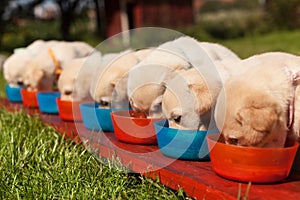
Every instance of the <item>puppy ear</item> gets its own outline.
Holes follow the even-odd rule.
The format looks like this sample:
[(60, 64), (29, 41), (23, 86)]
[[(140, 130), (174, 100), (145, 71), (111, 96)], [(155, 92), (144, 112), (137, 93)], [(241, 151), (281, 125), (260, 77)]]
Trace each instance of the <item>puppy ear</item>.
[(188, 88), (194, 92), (196, 99), (197, 97), (199, 109), (199, 113), (202, 114), (206, 112), (210, 109), (211, 109), (212, 105), (212, 97), (208, 89), (205, 85), (193, 84), (188, 84)]
[(257, 107), (253, 106), (241, 108), (236, 114), (236, 120), (243, 126), (249, 126), (255, 130), (257, 131), (266, 132), (270, 131), (277, 122), (278, 122), (279, 118), (278, 110), (277, 110), (276, 106), (272, 105), (267, 105), (263, 107)]

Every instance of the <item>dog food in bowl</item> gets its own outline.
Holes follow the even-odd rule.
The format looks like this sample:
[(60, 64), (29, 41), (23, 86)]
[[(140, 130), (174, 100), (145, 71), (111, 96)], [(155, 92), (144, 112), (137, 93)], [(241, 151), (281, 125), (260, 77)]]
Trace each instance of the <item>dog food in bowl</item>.
[(112, 112), (112, 117), (115, 134), (116, 138), (121, 141), (124, 142), (135, 144), (143, 144), (150, 145), (157, 144), (157, 142), (154, 125), (153, 123), (159, 120), (162, 120), (162, 118), (147, 118), (143, 115), (136, 114), (133, 110), (125, 110), (121, 111), (116, 111)]
[(213, 170), (219, 175), (225, 178), (237, 181), (245, 182), (266, 183), (278, 182), (284, 179), (288, 176), (292, 166), (299, 145), (296, 141), (293, 146), (282, 148), (269, 148), (247, 147), (226, 144), (218, 141), (220, 135), (218, 134), (207, 135), (208, 146), (210, 151), (210, 156)]
[(9, 101), (14, 102), (22, 102), (22, 100), (21, 91), (22, 87), (11, 87), (10, 85), (6, 84), (5, 87), (6, 95)]
[(60, 97), (60, 92), (38, 92), (37, 95), (39, 109), (42, 113), (53, 114), (58, 114), (58, 109), (56, 101), (57, 100), (55, 99)]
[(196, 130), (183, 130), (179, 129), (169, 128), (168, 121), (164, 120), (160, 121), (154, 123), (159, 148), (162, 153), (166, 156), (178, 159), (187, 160), (209, 160), (209, 153), (206, 140), (206, 135), (213, 133), (217, 133), (219, 130), (202, 131)]
[(36, 97), (37, 92), (35, 91), (30, 91), (24, 88), (22, 90), (21, 88), (21, 93), (23, 105), (28, 107), (37, 108), (38, 106), (37, 95)]

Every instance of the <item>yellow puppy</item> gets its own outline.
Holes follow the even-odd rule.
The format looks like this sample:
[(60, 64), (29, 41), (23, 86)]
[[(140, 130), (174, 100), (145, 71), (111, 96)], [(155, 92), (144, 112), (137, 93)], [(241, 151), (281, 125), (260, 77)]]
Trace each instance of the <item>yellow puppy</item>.
[[(165, 91), (164, 82), (167, 82), (175, 76), (177, 71), (184, 71), (194, 67), (199, 67), (208, 68), (212, 65), (212, 61), (219, 62), (225, 59), (235, 60), (239, 61), (238, 56), (224, 46), (214, 43), (200, 42), (190, 37), (185, 36), (165, 43), (157, 48), (146, 58), (129, 72), (128, 87), (128, 94), (132, 108), (137, 112), (141, 112), (148, 117), (162, 117), (163, 115), (161, 107), (162, 97)], [(172, 100), (164, 100), (168, 102)], [(211, 77), (212, 80), (215, 77)]]
[(93, 99), (98, 103), (100, 107), (128, 107), (127, 87), (128, 71), (138, 63), (145, 55), (149, 53), (149, 50), (139, 50), (138, 52), (129, 50), (116, 54), (112, 54), (104, 55), (103, 58), (102, 63), (93, 79), (91, 84), (90, 93)]
[(64, 100), (73, 101), (92, 100), (89, 91), (90, 86), (91, 82), (91, 78), (95, 73), (97, 69), (101, 64), (101, 52), (94, 52), (94, 53), (86, 57), (73, 59), (65, 63), (64, 69), (59, 77), (58, 82), (58, 88), (61, 93), (61, 99)]
[(244, 146), (267, 147), (284, 147), (285, 143), (295, 139), (294, 136), (299, 136), (300, 110), (298, 79), (300, 68), (300, 57), (285, 53), (275, 52), (273, 53), (267, 53), (251, 57), (243, 61), (243, 66), (249, 69), (237, 76), (230, 78), (225, 84), (218, 98), (215, 111), (215, 117), (217, 125), (224, 137), (226, 143)]
[(72, 59), (77, 58), (83, 57), (93, 52), (94, 49), (88, 45), (82, 42), (59, 42), (48, 48), (42, 49), (30, 62), (23, 76), (25, 85), (29, 90), (52, 91), (56, 80), (64, 66), (64, 62), (66, 62)]

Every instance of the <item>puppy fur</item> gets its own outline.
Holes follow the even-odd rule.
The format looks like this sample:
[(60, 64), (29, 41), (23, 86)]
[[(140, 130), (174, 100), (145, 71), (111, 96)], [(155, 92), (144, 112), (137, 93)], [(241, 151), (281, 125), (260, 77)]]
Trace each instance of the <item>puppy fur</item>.
[(138, 52), (130, 50), (127, 50), (118, 54), (111, 54), (103, 57), (102, 67), (99, 67), (97, 74), (93, 79), (92, 84), (90, 91), (92, 98), (98, 103), (100, 107), (112, 107), (116, 108), (121, 107), (128, 107), (127, 87), (128, 71), (138, 63), (145, 55), (149, 53), (149, 50), (138, 50)]
[(243, 65), (248, 69), (244, 72), (227, 80), (218, 97), (215, 112), (215, 118), (218, 127), (225, 139), (226, 143), (242, 146), (263, 147), (284, 147), (286, 143), (292, 142), (299, 136), (300, 110), (299, 87), (296, 88), (295, 95), (295, 102), (294, 125), (292, 130), (288, 131), (287, 124), (287, 112), (292, 92), (292, 84), (290, 79), (284, 68), (288, 68), (291, 72), (295, 73), (300, 70), (300, 57), (289, 54), (278, 52), (270, 52), (248, 58), (243, 61)]
[(64, 69), (61, 74), (58, 80), (58, 88), (61, 93), (61, 99), (68, 101), (87, 101), (92, 100), (89, 91), (91, 80), (91, 78), (95, 73), (97, 69), (100, 65), (101, 59), (101, 52), (95, 52), (90, 55), (86, 57), (80, 58), (76, 58), (66, 62), (65, 63)]
[[(178, 71), (185, 71), (195, 67), (208, 67), (212, 65), (212, 61), (219, 62), (223, 61), (223, 59), (240, 60), (232, 51), (218, 44), (210, 43), (200, 42), (190, 37), (182, 37), (163, 44), (153, 51), (152, 54), (140, 63), (129, 72), (128, 89), (128, 94), (132, 108), (137, 112), (144, 112), (147, 117), (162, 117), (163, 115), (161, 106), (162, 100), (162, 96), (165, 91), (164, 83), (173, 78)], [(165, 102), (174, 100), (170, 99), (166, 98)], [(190, 71), (188, 74), (193, 75)]]
[(49, 53), (49, 48), (52, 50), (61, 68), (63, 69), (64, 63), (72, 59), (77, 58), (83, 57), (93, 52), (94, 49), (89, 45), (82, 42), (66, 42), (62, 41), (58, 42), (52, 46), (42, 49), (30, 62), (25, 72), (23, 77), (25, 86), (30, 90), (51, 91), (53, 90), (54, 84), (56, 80), (56, 76), (55, 71), (56, 67)]
[[(186, 71), (181, 71), (173, 78), (166, 82), (166, 90), (162, 98), (162, 109), (164, 116), (169, 120), (169, 127), (180, 129), (194, 129), (205, 130), (215, 128), (215, 124), (211, 119), (214, 105), (221, 88), (224, 81), (228, 79), (234, 71), (238, 69), (239, 60), (226, 60), (226, 62), (222, 61), (217, 61), (211, 64), (215, 66), (209, 66), (209, 64), (198, 69), (196, 68), (192, 68)], [(217, 71), (210, 69), (215, 67)]]
[(4, 77), (7, 82), (10, 86), (22, 86), (23, 84), (23, 75), (29, 63), (33, 57), (37, 55), (39, 51), (46, 47), (47, 43), (45, 41), (41, 40), (36, 40), (25, 48), (19, 49), (12, 54), (12, 55), (8, 57), (4, 63), (3, 67)]
[(174, 72), (178, 70), (182, 70), (190, 68), (190, 65), (184, 55), (182, 51), (174, 41), (171, 41), (164, 43), (156, 48), (143, 60), (137, 65), (129, 71), (127, 86), (127, 92), (131, 106), (135, 112), (142, 113), (149, 117), (162, 117), (161, 106), (161, 99), (164, 92), (165, 88), (162, 83), (174, 76)]

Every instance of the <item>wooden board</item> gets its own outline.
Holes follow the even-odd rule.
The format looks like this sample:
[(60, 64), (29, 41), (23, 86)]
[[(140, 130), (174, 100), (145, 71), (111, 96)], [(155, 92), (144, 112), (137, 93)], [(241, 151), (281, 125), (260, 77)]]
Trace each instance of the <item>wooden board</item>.
[[(91, 132), (84, 127), (82, 123), (77, 123), (62, 121), (58, 115), (49, 115), (40, 113), (38, 109), (24, 108), (20, 103), (11, 103), (5, 99), (0, 99), (0, 105), (10, 111), (16, 111), (23, 110), (29, 114), (40, 116), (44, 123), (48, 124), (64, 135), (66, 139), (70, 139), (77, 143), (88, 144), (89, 148), (94, 149), (100, 157), (111, 159), (119, 158), (123, 165), (127, 166), (133, 171), (155, 179), (158, 177), (161, 183), (173, 189), (183, 188), (188, 195), (197, 199), (236, 199), (238, 193), (239, 183), (225, 179), (215, 174), (211, 166), (211, 162), (207, 161), (189, 161), (175, 160), (162, 155), (157, 146), (136, 145), (124, 143), (119, 141), (115, 138), (114, 133)], [(249, 199), (300, 199), (300, 171), (292, 170), (289, 177), (281, 182), (270, 184), (252, 184), (250, 191)], [(242, 194), (244, 193), (248, 183), (242, 183)], [(150, 168), (152, 171), (145, 173)]]

